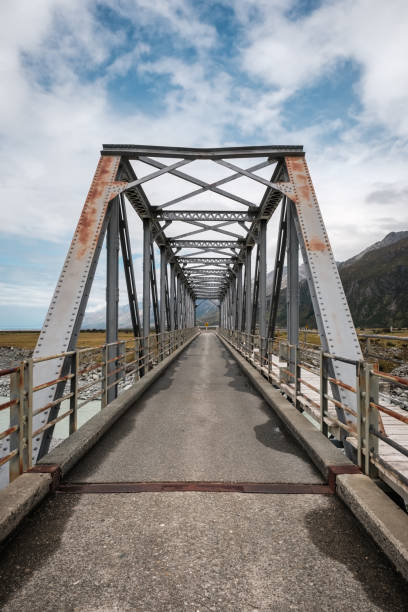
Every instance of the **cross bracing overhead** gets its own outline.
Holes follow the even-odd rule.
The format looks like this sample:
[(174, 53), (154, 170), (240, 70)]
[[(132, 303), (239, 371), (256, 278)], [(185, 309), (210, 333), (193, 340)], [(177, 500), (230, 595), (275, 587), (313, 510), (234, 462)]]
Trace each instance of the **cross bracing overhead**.
[[(219, 308), (220, 325), (252, 334), (259, 333), (262, 339), (273, 336), (284, 262), (287, 267), (287, 302), (289, 343), (295, 346), (298, 332), (298, 252), (300, 247), (306, 267), (308, 283), (320, 336), (325, 350), (354, 359), (360, 357), (360, 349), (309, 173), (302, 146), (270, 146), (205, 149), (113, 144), (103, 146), (99, 163), (45, 321), (34, 356), (55, 354), (75, 348), (103, 240), (106, 234), (107, 260), (106, 333), (108, 342), (115, 342), (118, 336), (118, 249), (122, 252), (134, 336), (148, 338), (152, 322), (157, 332), (194, 326), (197, 300), (212, 300)], [(137, 295), (133, 260), (125, 201), (143, 222), (143, 286), (142, 309)], [(266, 286), (266, 239), (268, 222), (279, 206), (281, 210), (275, 263), (270, 306), (267, 313)], [(37, 366), (34, 373), (37, 386), (44, 380), (58, 380), (64, 369), (64, 358)], [(52, 426), (43, 434), (39, 435), (33, 448), (34, 460), (47, 451), (52, 432)], [(338, 363), (332, 367), (334, 376), (353, 385), (354, 375), (346, 363)], [(61, 391), (61, 384), (37, 394), (36, 403), (52, 403)], [(34, 417), (39, 428), (56, 416), (52, 406)], [(343, 402), (352, 403), (346, 388), (333, 390)], [(339, 415), (345, 422), (351, 418), (339, 409)], [(115, 385), (109, 391), (110, 400), (115, 397)], [(160, 195), (155, 185), (164, 185)], [(155, 247), (159, 248), (160, 256), (155, 258)], [(260, 350), (266, 350), (263, 339)]]

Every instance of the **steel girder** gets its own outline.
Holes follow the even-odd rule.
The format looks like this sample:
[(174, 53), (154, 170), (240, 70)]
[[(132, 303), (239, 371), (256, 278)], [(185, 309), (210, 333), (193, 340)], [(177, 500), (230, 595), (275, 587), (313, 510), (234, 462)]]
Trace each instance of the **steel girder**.
[(240, 211), (218, 210), (179, 210), (173, 211), (157, 210), (157, 207), (152, 207), (154, 216), (157, 220), (172, 221), (183, 221), (187, 222), (192, 221), (229, 221), (233, 222), (248, 221), (253, 221), (256, 217), (256, 213), (252, 211)]
[(136, 145), (114, 144), (104, 144), (100, 155), (118, 155), (124, 158), (131, 159), (138, 159), (146, 155), (150, 155), (161, 158), (167, 157), (174, 158), (215, 160), (213, 159), (264, 157), (279, 159), (294, 155), (298, 157), (304, 155), (303, 150), (303, 146), (282, 145), (264, 146), (238, 147), (224, 148), (191, 148), (148, 146)]
[[(132, 324), (135, 331), (141, 327), (131, 261), (130, 244), (124, 216), (123, 194), (143, 221), (144, 228), (143, 335), (148, 335), (150, 328), (150, 306), (152, 301), (156, 330), (192, 324), (195, 299), (220, 299), (221, 320), (224, 325), (249, 330), (258, 319), (263, 335), (266, 324), (265, 304), (266, 262), (265, 251), (267, 222), (285, 195), (291, 212), (292, 244), (296, 233), (306, 267), (308, 282), (323, 347), (332, 353), (355, 359), (361, 356), (358, 342), (309, 174), (302, 147), (292, 146), (246, 147), (215, 149), (194, 149), (129, 145), (104, 145), (98, 167), (34, 353), (34, 357), (46, 356), (75, 348), (104, 235), (111, 218), (110, 235), (111, 264), (115, 270), (116, 214), (115, 207), (119, 209), (119, 230), (131, 309)], [(196, 185), (195, 191), (165, 203), (151, 206), (142, 186), (167, 173)], [(173, 204), (205, 191), (234, 200), (244, 208), (234, 211), (217, 208), (210, 210), (166, 210)], [(179, 169), (195, 159), (221, 164), (233, 173), (214, 183), (203, 181)], [(242, 176), (265, 186), (265, 194), (258, 204), (219, 187)], [(48, 380), (59, 379), (66, 366), (65, 360), (60, 358), (34, 367), (34, 384), (39, 385)], [(203, 249), (234, 249), (235, 255), (231, 257), (182, 257), (177, 254), (181, 248), (197, 248)], [(64, 385), (60, 384), (35, 394), (34, 409), (54, 400), (62, 392)], [(177, 221), (193, 224), (198, 228), (188, 234), (168, 239), (165, 233), (166, 226)], [(110, 321), (108, 327), (112, 338), (116, 331), (115, 288), (111, 286), (108, 300)], [(352, 367), (333, 362), (334, 376), (354, 385)], [(46, 436), (36, 436), (33, 447), (34, 461), (47, 450), (52, 427)], [(228, 236), (228, 240), (185, 240), (189, 235), (212, 231)], [(161, 283), (159, 304), (154, 257), (153, 240), (160, 249), (162, 269), (160, 275)], [(138, 179), (130, 163), (132, 158), (154, 167), (154, 171)], [(244, 169), (229, 160), (248, 157), (268, 159), (251, 167)], [(34, 429), (39, 428), (56, 415), (52, 409), (34, 417)], [(272, 164), (276, 165), (269, 181), (255, 174), (256, 170)], [(254, 246), (258, 246), (255, 283), (252, 288), (251, 255)], [(340, 400), (352, 406), (356, 402), (346, 390), (340, 389)], [(296, 300), (294, 300), (289, 324), (292, 334), (296, 319)], [(239, 224), (241, 234), (224, 229), (225, 225)], [(181, 160), (166, 165), (158, 161), (157, 157)], [(206, 281), (219, 277), (222, 281), (214, 288)], [(275, 300), (280, 284), (278, 277), (274, 284)], [(340, 419), (349, 421), (354, 419), (345, 415), (339, 410)], [(116, 275), (112, 271), (109, 283), (116, 284)], [(281, 239), (279, 264), (282, 268), (282, 243)], [(170, 264), (170, 284), (166, 275)], [(294, 249), (291, 258), (295, 261)]]
[(183, 264), (187, 264), (192, 263), (190, 264), (198, 263), (206, 265), (218, 264), (216, 265), (222, 264), (229, 265), (237, 259), (234, 257), (225, 257), (221, 258), (207, 257), (209, 258), (201, 257), (178, 257), (174, 257), (178, 262)]
[(169, 242), (173, 247), (179, 248), (183, 248), (216, 249), (234, 249), (239, 248), (239, 242), (230, 240), (223, 241), (221, 240), (182, 240), (170, 239)]

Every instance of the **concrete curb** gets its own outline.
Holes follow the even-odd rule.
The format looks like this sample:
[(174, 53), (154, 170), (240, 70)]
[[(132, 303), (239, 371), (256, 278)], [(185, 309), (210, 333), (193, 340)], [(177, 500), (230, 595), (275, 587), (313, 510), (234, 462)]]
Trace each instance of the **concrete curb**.
[(21, 475), (0, 492), (0, 543), (4, 540), (17, 526), (28, 513), (57, 485), (56, 478), (63, 476), (81, 459), (113, 424), (128, 410), (179, 356), (199, 334), (199, 332), (178, 349), (136, 383), (135, 387), (125, 392), (99, 413), (92, 418), (73, 434), (52, 451), (46, 455), (34, 466), (33, 471)]
[(355, 469), (354, 464), (337, 448), (309, 421), (291, 404), (281, 395), (280, 391), (276, 389), (226, 341), (218, 335), (220, 341), (227, 348), (250, 381), (304, 449), (325, 479), (329, 481), (332, 475), (333, 468), (340, 467)]
[(329, 480), (335, 478), (335, 492), (348, 507), (357, 519), (406, 580), (408, 580), (408, 516), (368, 477), (360, 473), (344, 473), (344, 469), (356, 467), (308, 421), (250, 364), (226, 341), (218, 335), (221, 342), (229, 351), (247, 377), (301, 445), (324, 477)]
[(4, 489), (0, 491), (0, 543), (4, 540), (17, 526), (26, 515), (46, 496), (50, 489), (52, 478), (50, 474), (34, 473), (25, 473), (17, 478)]
[(403, 576), (408, 581), (408, 516), (368, 477), (362, 474), (343, 475), (337, 477), (336, 493), (340, 497)]

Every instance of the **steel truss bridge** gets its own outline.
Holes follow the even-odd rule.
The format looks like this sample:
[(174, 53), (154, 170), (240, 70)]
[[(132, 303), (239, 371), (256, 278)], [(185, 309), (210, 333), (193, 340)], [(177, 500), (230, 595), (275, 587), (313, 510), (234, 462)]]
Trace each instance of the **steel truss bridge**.
[[(301, 145), (204, 149), (112, 144), (104, 146), (32, 358), (0, 372), (0, 378), (10, 379), (10, 399), (0, 404), (0, 411), (10, 410), (10, 426), (0, 433), (0, 476), (7, 507), (13, 508), (7, 494), (26, 471), (51, 479), (52, 488), (66, 494), (167, 493), (177, 491), (333, 495), (341, 484), (343, 499), (355, 512), (345, 475), (379, 477), (408, 504), (408, 436), (399, 429), (408, 426), (406, 412), (387, 403), (378, 391), (380, 381), (407, 387), (408, 381), (379, 372), (364, 360)], [(77, 343), (104, 241), (106, 245), (106, 343), (81, 350)], [(320, 340), (319, 349), (301, 342), (299, 335), (299, 250), (302, 256)], [(399, 570), (408, 576), (408, 560), (394, 547), (399, 535), (388, 536), (401, 519), (388, 510), (392, 525), (384, 531), (365, 525)], [(0, 535), (9, 531), (46, 492), (41, 481), (20, 504), (3, 522), (0, 507)], [(119, 337), (119, 297), (120, 253), (123, 263), (132, 330), (131, 338)], [(142, 223), (142, 300), (138, 297), (129, 211)], [(201, 301), (210, 301), (218, 310), (217, 334), (198, 332), (196, 312)], [(126, 500), (105, 507), (102, 513), (126, 527), (134, 520), (135, 504), (126, 515)], [(286, 274), (287, 331), (283, 336), (276, 327), (284, 270)], [(278, 218), (274, 261), (267, 262), (268, 223), (274, 215)], [(80, 427), (83, 407), (96, 399), (102, 411)], [(68, 437), (53, 450), (50, 446), (59, 421), (67, 423)], [(145, 497), (145, 514), (164, 526), (168, 517), (158, 516)], [(275, 411), (265, 424), (260, 423), (262, 400)], [(91, 551), (94, 537), (85, 526), (80, 534)], [(280, 431), (280, 418), (294, 435), (293, 441)], [(136, 411), (136, 401), (151, 386), (154, 392), (143, 396), (143, 408)], [(360, 606), (367, 605), (356, 584), (346, 586), (358, 594)], [(204, 506), (198, 511), (204, 522), (214, 509)], [(330, 505), (336, 523), (345, 519), (341, 511)], [(249, 392), (241, 371), (251, 380), (257, 392)], [(274, 272), (267, 300), (267, 267)], [(345, 449), (346, 457), (328, 441), (329, 436)], [(66, 511), (57, 495), (55, 516)], [(174, 516), (184, 516), (185, 508), (173, 508)], [(242, 370), (226, 358), (226, 348)], [(379, 567), (380, 561), (371, 558), (368, 567)], [(317, 428), (298, 414), (307, 413)], [(268, 537), (270, 523), (259, 528)], [(124, 602), (108, 601), (114, 610)], [(159, 200), (160, 180), (166, 195)], [(17, 592), (15, 606), (24, 607)], [(354, 541), (344, 544), (348, 555)], [(149, 547), (157, 533), (148, 535)], [(14, 577), (0, 588), (7, 590)], [(129, 591), (129, 580), (120, 592)], [(228, 502), (222, 516), (229, 515)]]
[[(198, 300), (211, 300), (218, 305), (220, 326), (252, 333), (259, 328), (260, 337), (273, 337), (285, 257), (287, 252), (288, 340), (291, 345), (297, 345), (299, 324), (298, 287), (299, 245), (306, 266), (307, 278), (323, 350), (355, 360), (361, 358), (361, 352), (307, 165), (302, 146), (245, 147), (213, 149), (197, 149), (128, 145), (104, 145), (95, 174), (34, 353), (37, 358), (73, 350), (76, 344), (104, 238), (107, 246), (106, 342), (112, 343), (118, 340), (118, 280), (119, 244), (122, 254), (134, 337), (148, 337), (150, 330), (152, 312), (156, 333), (194, 326)], [(143, 307), (140, 315), (127, 215), (126, 200), (143, 222)], [(180, 195), (159, 203), (149, 201), (144, 188), (167, 174), (192, 187)], [(280, 215), (270, 306), (267, 313), (266, 283), (267, 269), (267, 225), (280, 206)], [(62, 359), (38, 364), (34, 374), (35, 382), (60, 378), (67, 366)], [(204, 181), (187, 168), (196, 161), (205, 162), (210, 172), (213, 166), (225, 169), (225, 176), (212, 182)], [(261, 188), (262, 195), (258, 201), (230, 188), (232, 184), (243, 178)], [(34, 440), (33, 460), (47, 452), (53, 431), (52, 427)], [(349, 384), (354, 381), (354, 369), (345, 363), (333, 363), (333, 375)], [(62, 384), (36, 394), (35, 404), (40, 406), (54, 401), (62, 391)], [(56, 418), (59, 407), (55, 405), (34, 418), (35, 431)], [(136, 176), (131, 161), (141, 162), (153, 169), (142, 177)], [(356, 402), (344, 387), (335, 390), (337, 400), (342, 403)], [(160, 271), (156, 272), (154, 245), (160, 249)], [(338, 407), (339, 418), (346, 422), (354, 420)], [(108, 391), (108, 402), (115, 398), (115, 385)], [(263, 178), (259, 171), (270, 169), (270, 179)], [(196, 201), (213, 203), (201, 210)]]

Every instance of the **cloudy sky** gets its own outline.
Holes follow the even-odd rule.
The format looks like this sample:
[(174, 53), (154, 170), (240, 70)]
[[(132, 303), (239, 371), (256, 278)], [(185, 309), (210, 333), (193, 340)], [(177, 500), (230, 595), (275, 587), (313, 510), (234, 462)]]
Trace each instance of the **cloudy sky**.
[[(0, 166), (1, 196), (0, 219), (0, 328), (41, 326), (95, 168), (102, 143), (115, 142), (183, 146), (221, 146), (265, 144), (303, 144), (337, 261), (344, 260), (391, 231), (407, 229), (408, 175), (407, 171), (408, 101), (408, 3), (404, 0), (204, 0), (16, 0), (0, 4), (2, 35), (0, 41)], [(102, 261), (90, 302), (90, 310), (97, 311), (103, 301), (104, 278)], [(140, 243), (140, 226), (132, 222), (136, 272)], [(269, 268), (272, 264), (274, 241), (271, 231), (268, 240)]]

